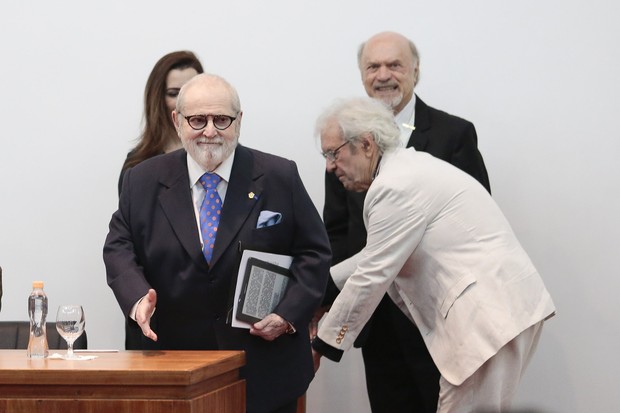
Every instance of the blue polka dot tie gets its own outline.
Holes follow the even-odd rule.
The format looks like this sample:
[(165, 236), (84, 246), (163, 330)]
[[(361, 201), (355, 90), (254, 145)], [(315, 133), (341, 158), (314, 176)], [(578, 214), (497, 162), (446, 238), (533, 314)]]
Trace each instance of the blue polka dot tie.
[(203, 240), (203, 253), (208, 263), (211, 262), (212, 255), (222, 207), (222, 202), (216, 188), (221, 179), (220, 176), (214, 173), (207, 172), (199, 179), (206, 192), (206, 194), (200, 209), (200, 220), (201, 232)]

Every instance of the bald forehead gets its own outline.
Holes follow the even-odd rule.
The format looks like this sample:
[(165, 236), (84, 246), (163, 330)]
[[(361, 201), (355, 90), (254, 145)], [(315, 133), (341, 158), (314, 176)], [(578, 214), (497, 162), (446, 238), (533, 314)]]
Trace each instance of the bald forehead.
[(402, 59), (406, 59), (410, 61), (414, 60), (409, 41), (407, 38), (397, 33), (389, 32), (384, 32), (376, 35), (367, 40), (364, 44), (360, 54), (360, 63), (362, 62), (392, 59), (397, 57)]
[(178, 107), (182, 110), (185, 106), (206, 105), (216, 105), (233, 107), (233, 94), (232, 90), (224, 80), (216, 76), (202, 75), (194, 77), (184, 85), (179, 96)]
[(226, 94), (230, 94), (230, 90), (223, 80), (220, 78), (212, 76), (196, 76), (189, 81), (188, 81), (184, 88), (185, 95), (189, 98), (197, 95), (206, 94), (218, 94), (222, 93)]

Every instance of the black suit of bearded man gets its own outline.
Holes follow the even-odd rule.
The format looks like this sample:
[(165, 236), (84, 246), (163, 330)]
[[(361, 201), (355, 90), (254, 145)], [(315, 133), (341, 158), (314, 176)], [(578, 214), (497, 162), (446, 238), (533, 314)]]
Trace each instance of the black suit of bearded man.
[[(439, 389), (439, 372), (434, 364), (418, 330), (386, 295), (383, 299), (356, 343), (356, 347), (362, 347), (367, 384), (373, 413), (392, 412), (401, 412), (405, 405), (413, 411), (436, 411)], [(415, 126), (407, 145), (450, 163), (474, 177), (490, 192), (488, 175), (481, 155), (477, 147), (477, 136), (473, 123), (428, 106), (416, 95), (415, 114)], [(347, 192), (333, 173), (327, 173), (325, 177), (325, 202), (323, 214), (333, 253), (333, 265), (340, 262), (360, 251), (366, 245), (366, 232), (362, 218), (363, 204), (366, 192)], [(331, 280), (324, 303), (330, 304), (339, 292)]]
[[(143, 349), (246, 350), (246, 365), (240, 372), (247, 382), (247, 412), (270, 411), (304, 393), (314, 375), (312, 357), (307, 326), (314, 312), (321, 302), (328, 276), (331, 256), (328, 240), (323, 224), (301, 181), (295, 162), (237, 145), (210, 267), (203, 255), (191, 194), (186, 155), (183, 149), (147, 160), (127, 171), (124, 177), (118, 210), (112, 217), (104, 249), (107, 280), (126, 316), (132, 307), (151, 287), (157, 291), (157, 308), (149, 324), (158, 337), (157, 343), (141, 336)], [(272, 341), (251, 335), (247, 329), (233, 328), (227, 323), (241, 254), (240, 250), (245, 248), (293, 256), (292, 275), (285, 294), (274, 312), (293, 324), (297, 333), (283, 335)], [(260, 229), (256, 228), (260, 212), (266, 210), (281, 213), (282, 219), (279, 224)]]

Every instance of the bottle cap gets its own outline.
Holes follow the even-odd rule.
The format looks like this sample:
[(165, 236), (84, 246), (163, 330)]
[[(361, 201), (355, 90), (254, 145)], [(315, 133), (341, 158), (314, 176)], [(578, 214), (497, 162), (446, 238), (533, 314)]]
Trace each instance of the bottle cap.
[(44, 285), (44, 282), (42, 281), (33, 281), (32, 285), (33, 289), (43, 289)]

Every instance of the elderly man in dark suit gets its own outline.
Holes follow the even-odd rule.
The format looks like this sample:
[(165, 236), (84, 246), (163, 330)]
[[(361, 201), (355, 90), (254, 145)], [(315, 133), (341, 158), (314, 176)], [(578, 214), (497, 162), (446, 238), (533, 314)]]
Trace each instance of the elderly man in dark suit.
[[(247, 381), (247, 412), (295, 412), (297, 397), (304, 393), (313, 377), (312, 358), (307, 327), (312, 315), (321, 302), (328, 276), (331, 254), (324, 226), (302, 183), (294, 162), (238, 145), (242, 113), (238, 96), (234, 88), (221, 77), (206, 74), (194, 77), (181, 89), (173, 119), (185, 149), (150, 159), (127, 171), (123, 182), (118, 211), (113, 214), (104, 250), (108, 281), (124, 313), (136, 320), (143, 332), (142, 343), (144, 349), (246, 350), (246, 364), (241, 373)], [(286, 291), (274, 311), (248, 329), (230, 327), (232, 296), (243, 248), (292, 256), (291, 275)], [(265, 225), (265, 217), (279, 216)], [(214, 179), (213, 188), (206, 182)]]
[[(428, 106), (413, 92), (419, 78), (419, 56), (416, 46), (408, 39), (398, 33), (384, 32), (372, 37), (360, 46), (358, 53), (358, 62), (364, 87), (369, 96), (381, 100), (391, 107), (400, 129), (402, 144), (430, 154), (452, 164), (475, 178), (490, 192), (490, 185), (483, 159), (477, 147), (477, 136), (473, 123)], [(362, 347), (369, 398), (373, 413), (414, 412), (432, 412), (436, 410), (439, 391), (439, 373), (418, 331), (386, 295), (379, 305), (372, 318), (356, 343), (356, 347)], [(323, 214), (333, 253), (334, 265), (362, 250), (366, 243), (366, 232), (362, 218), (363, 203), (367, 192), (347, 192), (334, 174), (327, 172), (325, 178), (325, 202)], [(329, 305), (339, 291), (330, 283), (325, 303)]]

